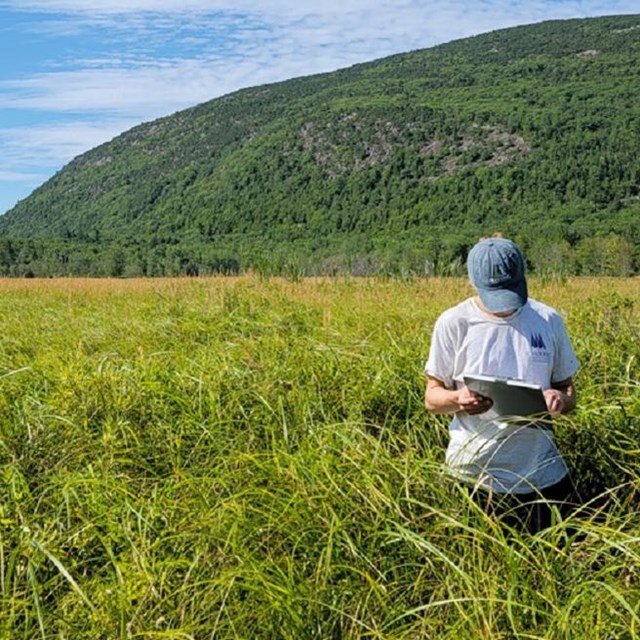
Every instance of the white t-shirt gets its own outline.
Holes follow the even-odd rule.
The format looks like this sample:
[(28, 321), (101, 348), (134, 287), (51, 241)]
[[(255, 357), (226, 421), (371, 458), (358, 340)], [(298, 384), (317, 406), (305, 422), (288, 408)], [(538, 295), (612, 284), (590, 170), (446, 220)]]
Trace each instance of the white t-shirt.
[[(442, 381), (447, 388), (461, 388), (464, 374), (480, 374), (512, 378), (539, 385), (545, 389), (574, 375), (579, 364), (560, 315), (551, 307), (530, 298), (526, 304), (509, 317), (501, 318), (490, 315), (480, 309), (473, 297), (442, 313), (435, 324), (429, 356), (425, 368), (427, 375)], [(555, 445), (551, 431), (531, 423), (507, 423), (492, 411), (477, 415), (457, 412), (449, 425), (450, 440), (446, 455), (447, 466), (457, 475), (500, 493), (527, 493), (553, 485), (566, 475), (567, 469)]]

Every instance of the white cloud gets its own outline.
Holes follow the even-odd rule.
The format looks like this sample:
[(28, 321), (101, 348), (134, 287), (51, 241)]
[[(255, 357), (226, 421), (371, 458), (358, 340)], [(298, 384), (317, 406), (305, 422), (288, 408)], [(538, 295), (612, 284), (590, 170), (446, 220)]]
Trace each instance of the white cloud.
[(0, 129), (0, 214), (12, 207), (17, 201), (25, 197), (71, 159), (82, 153), (111, 139), (120, 133), (138, 124), (138, 120), (120, 120), (91, 122), (75, 120), (71, 122), (47, 123), (35, 126)]
[(369, 0), (325, 0), (321, 3), (310, 0), (218, 0), (0, 0), (0, 7), (20, 11), (32, 11), (102, 16), (112, 14), (135, 14), (139, 12), (188, 15), (219, 12), (248, 13), (259, 15), (338, 15), (353, 11), (366, 12), (369, 17), (382, 16), (392, 17), (394, 12), (402, 12), (408, 9), (418, 11), (423, 15), (438, 15), (451, 6), (457, 15), (465, 14), (470, 16), (489, 13), (495, 17), (501, 14), (530, 16), (537, 15), (539, 19), (550, 18), (564, 13), (572, 16), (623, 13), (633, 13), (637, 11), (637, 2), (630, 0), (535, 0), (525, 3), (517, 3), (510, 0), (477, 0), (473, 2), (466, 0), (433, 0), (427, 3), (422, 0), (406, 0), (402, 1), (380, 0), (374, 3)]
[(47, 177), (46, 175), (29, 172), (9, 171), (0, 170), (0, 183), (4, 182), (11, 183), (22, 182), (30, 185), (39, 183)]
[[(2, 151), (2, 159), (0, 165), (0, 173), (7, 175), (13, 172), (10, 167), (27, 167), (33, 165), (35, 157), (42, 166), (60, 166), (79, 154), (111, 139), (123, 131), (134, 126), (139, 122), (130, 120), (120, 120), (92, 122), (75, 120), (70, 122), (47, 123), (35, 126), (29, 126), (0, 129), (0, 147)], [(33, 173), (26, 170), (15, 172), (25, 176)]]

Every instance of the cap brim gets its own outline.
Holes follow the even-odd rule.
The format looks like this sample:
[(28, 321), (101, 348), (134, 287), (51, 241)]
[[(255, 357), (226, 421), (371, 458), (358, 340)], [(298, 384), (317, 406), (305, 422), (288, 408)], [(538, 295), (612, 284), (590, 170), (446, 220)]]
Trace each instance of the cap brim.
[(528, 297), (526, 281), (524, 281), (515, 286), (507, 288), (477, 289), (478, 294), (485, 308), (489, 311), (496, 313), (520, 309), (527, 301)]

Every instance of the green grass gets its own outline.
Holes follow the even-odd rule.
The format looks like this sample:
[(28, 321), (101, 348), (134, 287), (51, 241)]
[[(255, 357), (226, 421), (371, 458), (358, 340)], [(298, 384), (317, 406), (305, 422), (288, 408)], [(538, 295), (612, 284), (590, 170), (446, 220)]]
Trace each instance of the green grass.
[(583, 366), (578, 377), (579, 410), (556, 421), (557, 439), (589, 504), (586, 511), (535, 536), (507, 530), (491, 520), (442, 475), (447, 420), (427, 414), (422, 405), (422, 375), (432, 325), (439, 312), (470, 292), (463, 281), (289, 281), (248, 279), (227, 280), (70, 281), (3, 281), (0, 302), (3, 331), (0, 347), (0, 638), (139, 639), (431, 639), (630, 639), (640, 636), (640, 519), (638, 509), (640, 434), (639, 317), (637, 280), (533, 281), (532, 293), (562, 310)]

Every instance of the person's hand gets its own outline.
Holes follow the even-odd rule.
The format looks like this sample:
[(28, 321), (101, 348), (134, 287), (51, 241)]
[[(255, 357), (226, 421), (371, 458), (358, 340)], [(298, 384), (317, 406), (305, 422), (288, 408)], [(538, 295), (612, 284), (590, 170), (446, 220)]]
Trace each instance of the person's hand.
[(471, 415), (474, 415), (483, 413), (490, 409), (493, 403), (492, 403), (491, 399), (476, 393), (470, 390), (465, 386), (459, 390), (458, 399), (459, 411), (463, 411)]
[(544, 391), (544, 395), (548, 410), (551, 416), (557, 416), (561, 414), (565, 408), (566, 404), (566, 397), (564, 393), (557, 389), (548, 389)]

